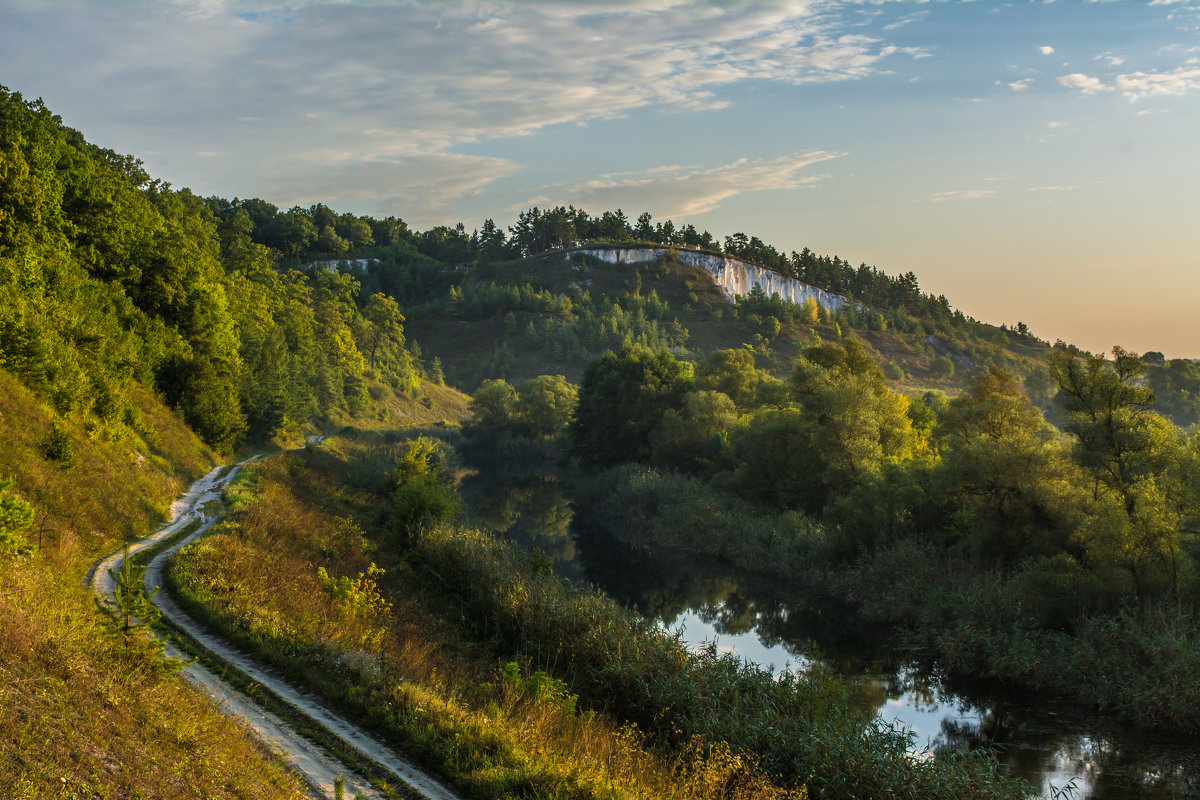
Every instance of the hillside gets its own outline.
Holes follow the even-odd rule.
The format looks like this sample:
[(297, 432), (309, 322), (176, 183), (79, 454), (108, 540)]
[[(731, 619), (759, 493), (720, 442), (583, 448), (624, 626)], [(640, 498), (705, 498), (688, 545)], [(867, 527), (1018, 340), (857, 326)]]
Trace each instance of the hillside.
[(0, 786), (5, 797), (294, 797), (304, 792), (294, 775), (204, 697), (176, 678), (144, 636), (127, 637), (97, 605), (83, 578), (98, 557), (157, 527), (183, 487), (238, 451), (299, 445), (304, 434), (334, 428), (431, 423), (463, 417), (467, 399), (451, 389), (421, 380), (410, 365), (394, 303), (356, 304), (357, 291), (336, 276), (279, 272), (272, 253), (219, 226), (204, 202), (149, 178), (136, 160), (90, 145), (44, 107), (0, 87), (0, 473), (0, 702), (7, 714), (0, 732)]
[[(814, 289), (809, 307), (754, 292), (732, 300), (706, 269), (687, 263), (687, 256), (701, 251), (644, 246), (635, 249), (655, 257), (639, 262), (608, 263), (586, 248), (549, 252), (527, 258), (478, 263), (466, 268), (444, 269), (404, 298), (410, 334), (419, 341), (427, 356), (439, 357), (449, 381), (469, 391), (486, 378), (522, 379), (541, 374), (563, 374), (577, 381), (587, 364), (607, 349), (620, 348), (626, 341), (671, 349), (685, 357), (698, 357), (718, 349), (747, 348), (754, 352), (758, 367), (784, 377), (802, 348), (816, 341), (835, 342), (848, 335), (860, 339), (884, 369), (893, 387), (917, 394), (933, 389), (959, 394), (973, 375), (993, 364), (1030, 378), (1026, 384), (1047, 399), (1045, 363), (1050, 346), (1034, 337), (964, 320), (956, 325), (953, 316), (939, 326), (906, 313), (844, 303), (831, 310), (840, 296)], [(348, 273), (366, 282), (392, 268), (386, 255), (377, 262), (343, 265)]]
[[(321, 204), (281, 211), (265, 201), (203, 198), (152, 179), (136, 159), (92, 145), (43, 106), (0, 87), (0, 476), (0, 699), (15, 712), (0, 732), (0, 775), (11, 796), (130, 796), (281, 797), (301, 790), (281, 765), (177, 679), (147, 640), (123, 635), (80, 584), (97, 558), (158, 525), (183, 485), (235, 455), (297, 447), (307, 434), (453, 427), (470, 413), (466, 394), (488, 379), (562, 375), (576, 383), (622, 348), (679, 376), (720, 351), (736, 351), (740, 374), (784, 395), (754, 394), (742, 443), (744, 455), (777, 440), (774, 425), (801, 420), (778, 380), (790, 377), (801, 353), (855, 359), (852, 371), (907, 437), (888, 459), (923, 458), (933, 417), (908, 419), (884, 385), (914, 397), (934, 390), (959, 395), (1000, 366), (1018, 380), (995, 379), (1013, 399), (1024, 393), (1049, 408), (1048, 345), (1026, 332), (988, 326), (952, 309), (946, 298), (921, 293), (912, 272), (898, 277), (806, 251), (788, 256), (739, 233), (720, 246), (710, 234), (642, 218), (632, 227), (619, 211), (593, 217), (572, 208), (524, 212), (507, 235), (489, 220), (478, 233), (450, 227), (414, 232), (401, 220), (342, 215)], [(690, 388), (680, 381), (669, 415), (656, 406), (643, 434), (669, 417), (678, 437), (641, 441), (648, 454), (669, 460), (711, 443), (707, 423), (739, 424), (729, 395), (714, 418), (698, 399), (686, 417), (678, 413)], [(1145, 375), (1179, 422), (1197, 414), (1200, 379), (1194, 364), (1157, 359)], [(406, 457), (431, 475), (430, 450), (401, 452), (381, 433), (383, 443), (343, 469), (370, 471), (373, 484), (392, 484)], [(891, 488), (830, 471), (829, 497), (810, 498), (813, 514), (843, 492), (880, 493)], [(1061, 467), (1068, 449), (1018, 402), (1031, 439)], [(373, 515), (384, 519), (445, 489), (418, 482), (413, 499), (382, 492)], [(964, 483), (937, 508), (948, 524), (965, 527), (961, 497), (975, 497)], [(1119, 488), (1175, 504), (1177, 495), (1148, 481)], [(775, 492), (782, 472), (760, 478), (741, 469), (746, 484)], [(792, 303), (751, 285), (781, 287), (807, 283)], [(704, 263), (707, 258), (742, 276), (720, 286)], [(534, 385), (559, 398), (576, 396), (560, 378)], [(592, 422), (619, 418), (603, 403), (592, 404)], [(708, 375), (706, 399), (720, 403), (719, 376)], [(591, 441), (621, 444), (597, 423)], [(690, 464), (700, 471), (716, 464), (702, 452)], [(801, 495), (778, 490), (781, 509)], [(524, 397), (525, 429), (537, 403)], [(613, 246), (625, 247), (628, 259), (606, 257)], [(401, 545), (424, 518), (402, 527)], [(573, 412), (556, 407), (561, 429)], [(1174, 447), (1177, 433), (1153, 430)], [(1135, 562), (1159, 567), (1157, 553)]]

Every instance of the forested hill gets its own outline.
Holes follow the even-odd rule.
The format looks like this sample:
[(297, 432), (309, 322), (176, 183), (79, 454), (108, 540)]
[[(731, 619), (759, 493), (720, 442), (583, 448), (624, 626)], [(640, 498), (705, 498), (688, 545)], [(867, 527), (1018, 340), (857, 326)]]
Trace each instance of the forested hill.
[[(138, 384), (157, 390), (210, 445), (227, 450), (246, 438), (264, 438), (323, 413), (363, 411), (368, 404), (366, 378), (372, 373), (398, 390), (412, 391), (418, 380), (405, 349), (400, 313), (390, 297), (361, 295), (352, 278), (319, 269), (308, 274), (280, 268), (283, 251), (252, 240), (246, 211), (222, 220), (211, 209), (217, 204), (150, 178), (137, 160), (91, 145), (38, 102), (0, 90), (0, 308), (0, 365), (52, 404), (58, 415), (93, 418), (98, 426), (122, 425), (132, 419), (131, 393)], [(282, 215), (281, 226), (301, 218)]]
[[(785, 375), (798, 351), (814, 341), (858, 337), (898, 389), (959, 391), (969, 376), (995, 364), (1022, 376), (1034, 400), (1049, 402), (1049, 381), (1042, 365), (1049, 347), (1024, 328), (983, 325), (951, 307), (946, 297), (922, 293), (912, 272), (894, 278), (874, 268), (804, 251), (785, 255), (753, 236), (735, 233), (719, 243), (710, 233), (641, 215), (632, 223), (619, 209), (594, 216), (576, 208), (529, 209), (507, 231), (488, 219), (478, 231), (440, 226), (419, 233), (395, 217), (380, 219), (336, 212), (323, 204), (283, 211), (262, 200), (202, 198), (151, 178), (138, 160), (90, 144), (42, 105), (0, 87), (0, 342), (0, 363), (59, 413), (118, 428), (132, 420), (131, 394), (138, 385), (155, 390), (211, 445), (220, 449), (290, 431), (317, 415), (365, 413), (373, 379), (390, 392), (413, 393), (421, 376), (446, 377), (468, 391), (484, 379), (556, 372), (575, 378), (603, 351), (634, 342), (699, 355), (723, 348), (749, 348), (762, 369)], [(570, 250), (603, 242), (637, 243), (730, 255), (857, 301), (834, 313), (752, 293), (731, 306), (704, 273), (672, 259), (613, 268)], [(1200, 383), (1194, 364), (1161, 364), (1158, 388), (1182, 398), (1176, 420), (1187, 424)], [(357, 258), (334, 270), (314, 266), (314, 261)]]

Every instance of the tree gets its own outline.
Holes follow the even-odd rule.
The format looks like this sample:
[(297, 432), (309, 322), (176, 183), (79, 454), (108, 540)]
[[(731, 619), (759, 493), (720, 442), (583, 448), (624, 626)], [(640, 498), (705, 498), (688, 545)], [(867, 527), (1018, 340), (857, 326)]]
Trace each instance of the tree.
[(404, 343), (403, 327), (404, 319), (395, 300), (389, 296), (382, 293), (375, 293), (369, 299), (364, 311), (364, 317), (368, 321), (369, 363), (371, 370), (375, 368), (378, 349), (381, 344), (390, 344), (395, 347), (402, 347)]
[(336, 257), (340, 257), (346, 254), (350, 249), (350, 243), (340, 236), (332, 225), (328, 225), (320, 229), (316, 242), (316, 246), (318, 250), (330, 256)]
[(1137, 478), (1153, 470), (1153, 440), (1148, 431), (1148, 411), (1153, 402), (1153, 393), (1139, 382), (1146, 367), (1140, 359), (1119, 347), (1113, 347), (1113, 361), (1057, 343), (1049, 358), (1050, 373), (1058, 384), (1065, 408), (1065, 430), (1078, 438), (1078, 460), (1095, 477), (1097, 489), (1103, 484), (1125, 497), (1128, 511), (1132, 511), (1133, 497), (1130, 487)]
[(501, 379), (483, 381), (472, 397), (468, 405), (468, 409), (472, 416), (471, 425), (477, 428), (498, 430), (507, 428), (512, 425), (517, 416), (518, 395), (514, 388), (506, 381)]
[(338, 217), (336, 228), (337, 235), (348, 242), (352, 250), (371, 246), (375, 243), (371, 226), (367, 218), (361, 218), (349, 213), (344, 213)]
[(924, 445), (907, 414), (909, 400), (887, 388), (883, 374), (856, 340), (848, 339), (844, 347), (826, 345), (805, 348), (795, 362), (789, 384), (793, 400), (804, 410), (810, 421), (807, 446), (817, 467), (809, 478), (815, 490), (807, 492), (811, 509), (831, 495), (847, 492), (862, 475), (877, 471), (885, 461), (898, 461), (914, 456)]
[(652, 224), (652, 215), (648, 212), (644, 212), (638, 217), (636, 226), (632, 229), (632, 238), (638, 241), (654, 241), (655, 234), (655, 230)]
[(1081, 522), (1084, 505), (1077, 489), (1080, 477), (1056, 433), (1026, 396), (1014, 375), (994, 366), (973, 380), (967, 393), (952, 400), (937, 431), (944, 455), (933, 476), (933, 494), (947, 516), (957, 514), (957, 529), (951, 532), (961, 537), (963, 547), (978, 555), (1013, 563), (1030, 556), (1052, 556), (1067, 549), (1071, 534)]
[(123, 635), (127, 646), (131, 634), (135, 628), (153, 623), (160, 615), (152, 601), (158, 590), (157, 588), (147, 596), (142, 585), (142, 571), (134, 569), (128, 543), (125, 544), (120, 568), (108, 570), (113, 582), (114, 600)]
[(493, 219), (489, 218), (484, 221), (478, 237), (478, 244), (480, 253), (485, 260), (490, 261), (499, 260), (507, 255), (506, 239), (504, 230), (496, 225)]
[(30, 546), (20, 533), (32, 525), (35, 515), (33, 507), (21, 498), (11, 495), (8, 491), (12, 484), (11, 480), (0, 479), (0, 554), (21, 554), (29, 552)]
[(745, 349), (727, 349), (715, 351), (706, 359), (695, 366), (695, 381), (697, 388), (720, 392), (727, 396), (739, 409), (748, 410), (758, 405), (759, 386), (771, 379), (768, 374), (756, 369), (753, 353)]
[(1152, 391), (1140, 383), (1146, 367), (1139, 357), (1114, 346), (1112, 361), (1057, 343), (1050, 357), (1050, 371), (1059, 384), (1064, 406), (1064, 429), (1076, 438), (1076, 460), (1093, 477), (1093, 496), (1099, 507), (1082, 527), (1078, 537), (1093, 564), (1125, 566), (1133, 575), (1140, 593), (1178, 592), (1181, 525), (1194, 511), (1185, 485), (1187, 440), (1179, 430), (1150, 409), (1154, 399)]
[(579, 391), (561, 375), (542, 375), (523, 382), (516, 387), (519, 398), (517, 407), (519, 416), (531, 436), (545, 438), (556, 436), (568, 425), (573, 415)]
[(697, 474), (715, 472), (728, 448), (728, 435), (737, 423), (738, 417), (733, 401), (724, 393), (708, 390), (699, 390), (684, 394), (682, 406), (679, 410), (669, 408), (664, 411), (660, 422), (650, 436), (653, 463)]
[(575, 416), (570, 432), (573, 453), (583, 461), (599, 465), (613, 465), (633, 461), (647, 461), (651, 454), (650, 435), (667, 408), (679, 408), (685, 393), (692, 388), (692, 365), (677, 360), (665, 348), (656, 352), (639, 345), (629, 345), (617, 353), (607, 351), (587, 368), (582, 379)]

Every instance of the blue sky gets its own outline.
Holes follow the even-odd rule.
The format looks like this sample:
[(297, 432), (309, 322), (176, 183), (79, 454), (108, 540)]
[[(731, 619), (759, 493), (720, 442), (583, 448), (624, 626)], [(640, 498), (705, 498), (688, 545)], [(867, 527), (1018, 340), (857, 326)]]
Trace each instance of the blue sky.
[(321, 202), (357, 213), (396, 214), (418, 227), (462, 221), (471, 229), (488, 216), (505, 225), (527, 206), (573, 203), (595, 213), (619, 207), (632, 217), (643, 211), (725, 235), (745, 231), (786, 251), (806, 247), (894, 272), (915, 271), (923, 286), (985, 322), (1027, 322), (1038, 335), (1104, 351), (1114, 345), (1200, 358), (1200, 2), (1153, 2), (537, 3), (243, 2), (27, 2), (0, 0), (0, 82), (46, 104), (98, 144), (141, 157), (154, 175), (205, 195), (263, 197), (283, 207)]

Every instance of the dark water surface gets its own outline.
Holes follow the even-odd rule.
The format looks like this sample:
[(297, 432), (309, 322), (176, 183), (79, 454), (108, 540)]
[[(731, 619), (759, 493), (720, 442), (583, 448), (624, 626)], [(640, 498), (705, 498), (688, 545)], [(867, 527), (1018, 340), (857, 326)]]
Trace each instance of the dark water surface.
[(881, 722), (908, 730), (915, 757), (928, 757), (943, 749), (991, 746), (1005, 766), (1052, 797), (1067, 787), (1073, 791), (1063, 797), (1113, 800), (1120, 798), (1200, 798), (1200, 740), (1163, 736), (1121, 724), (1105, 716), (1026, 695), (999, 692), (993, 687), (949, 684), (911, 656), (888, 647), (886, 632), (857, 629), (844, 613), (807, 601), (802, 587), (742, 573), (730, 566), (674, 554), (664, 559), (633, 550), (573, 509), (567, 483), (552, 475), (499, 476), (505, 469), (490, 470), (465, 478), (460, 488), (472, 521), (529, 550), (540, 548), (559, 575), (577, 584), (591, 584), (670, 629), (695, 648), (708, 643), (776, 672), (818, 659), (835, 667), (854, 692), (856, 702), (873, 711)]

